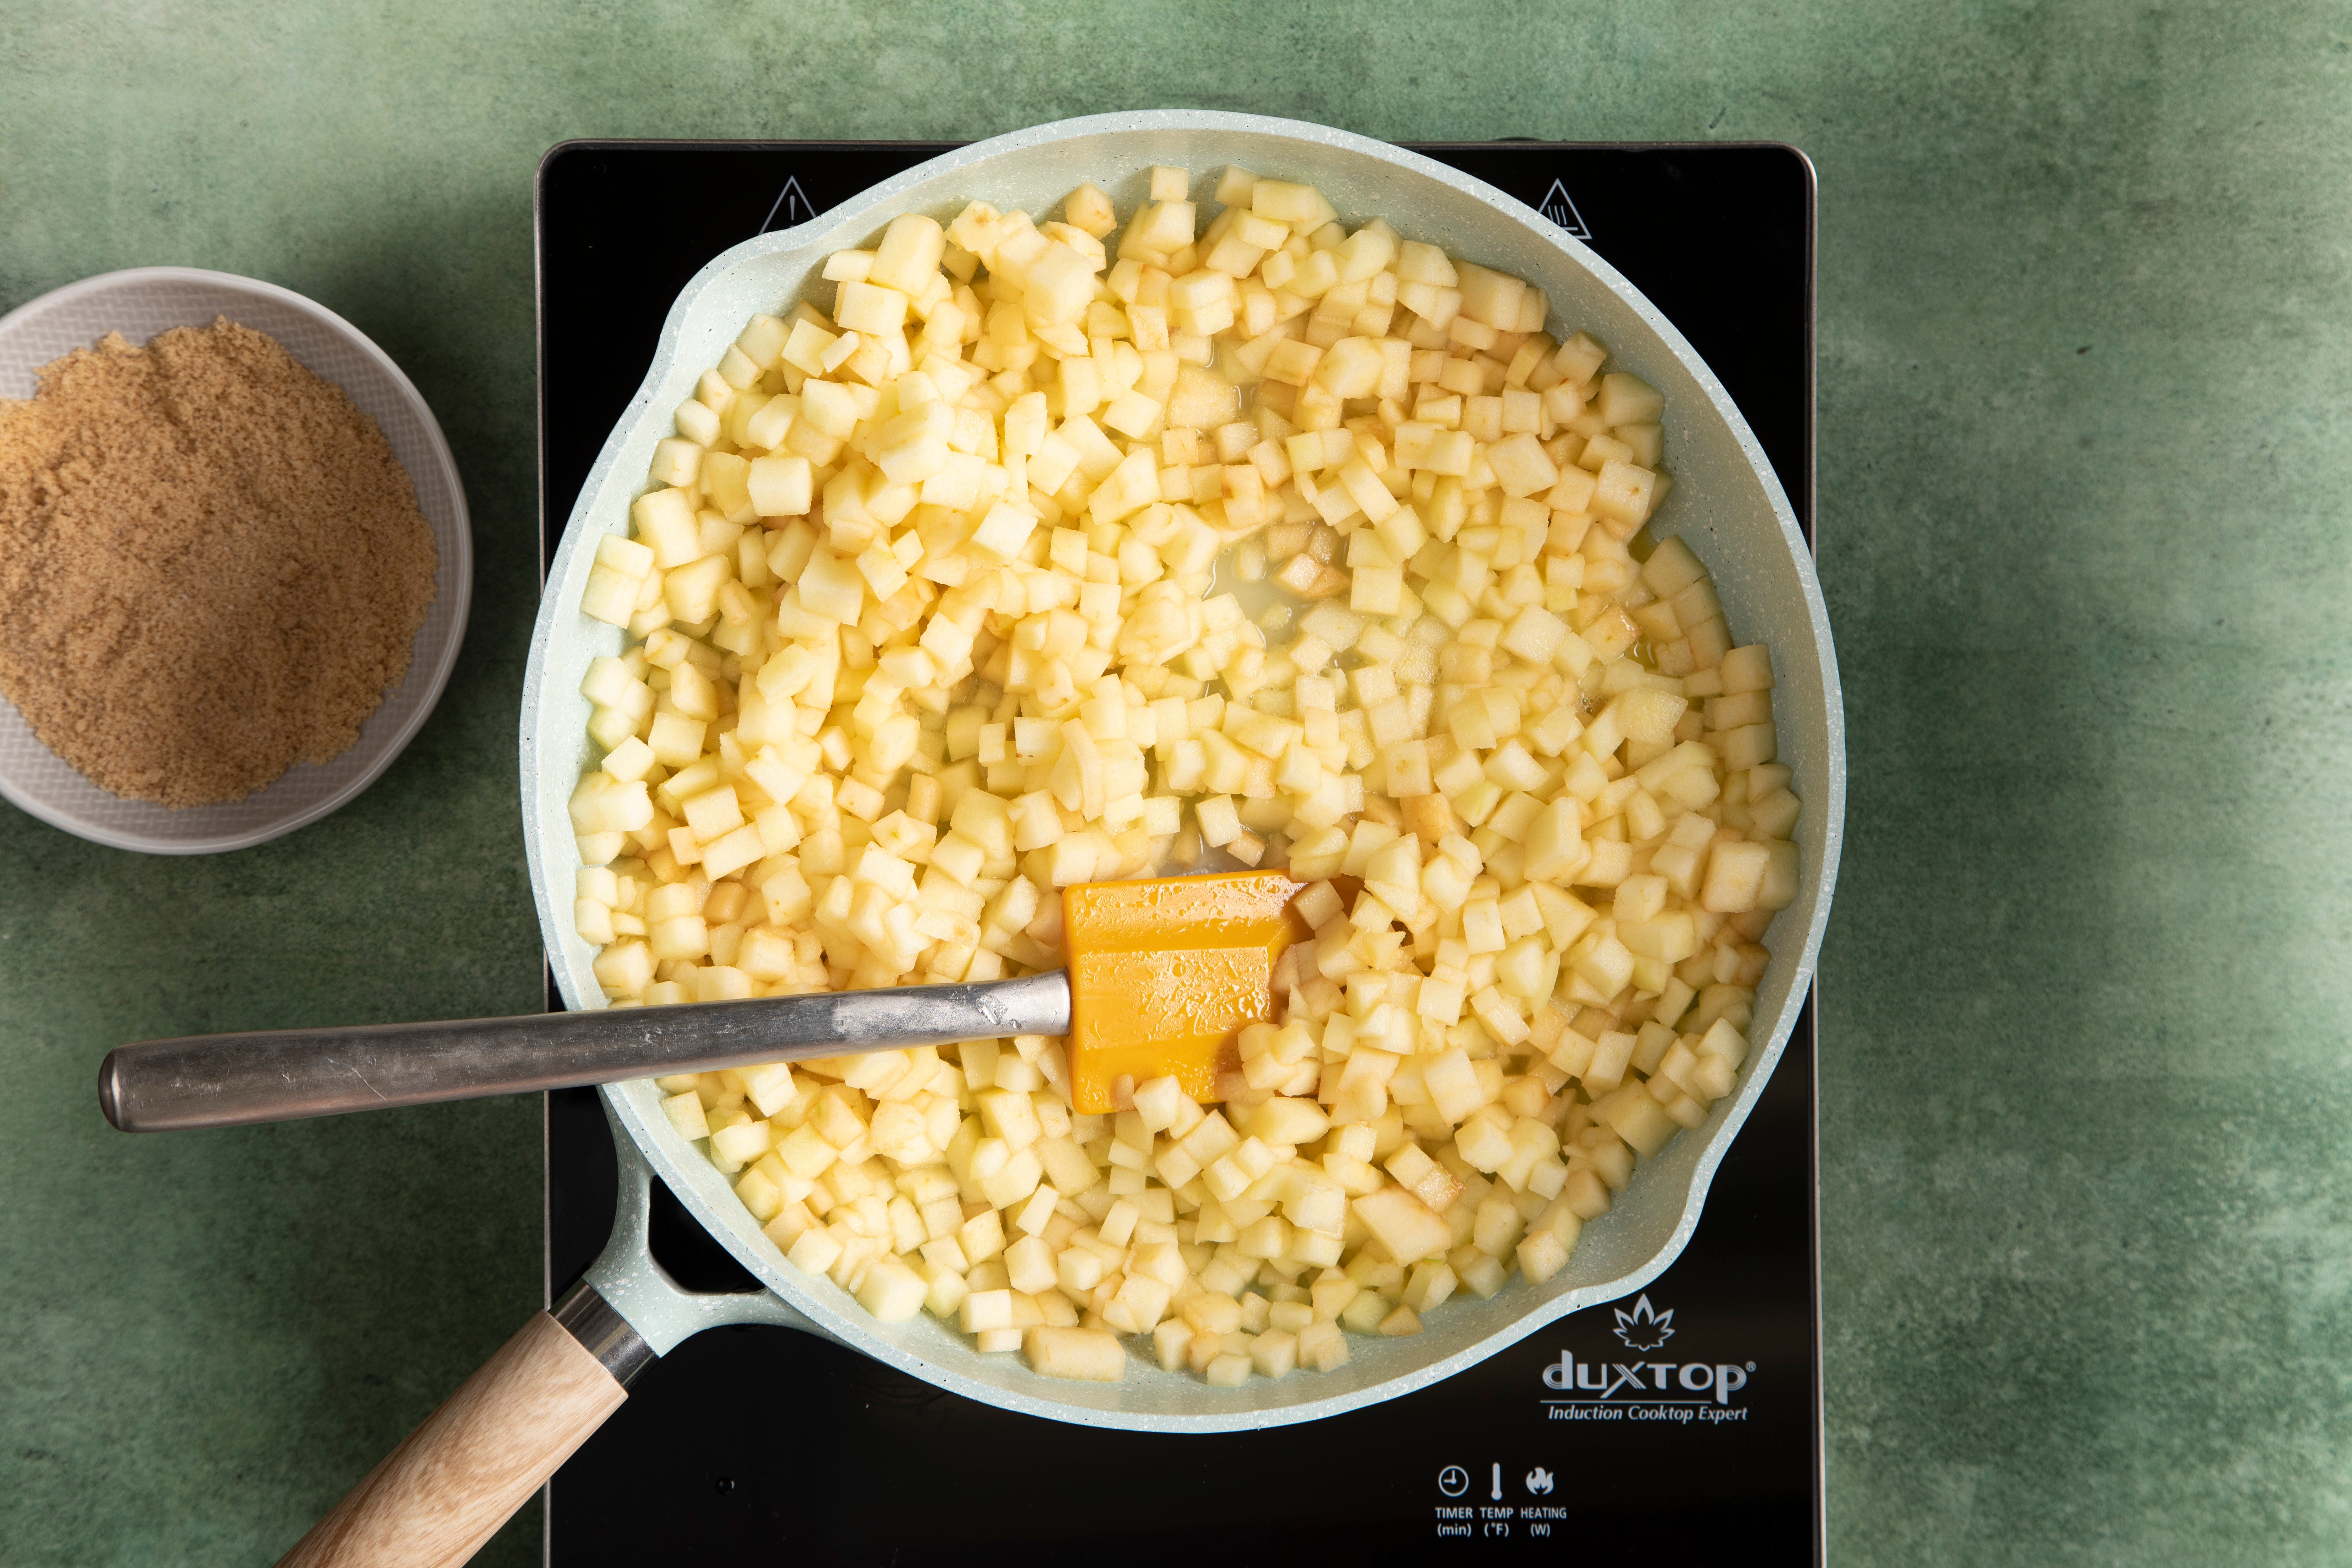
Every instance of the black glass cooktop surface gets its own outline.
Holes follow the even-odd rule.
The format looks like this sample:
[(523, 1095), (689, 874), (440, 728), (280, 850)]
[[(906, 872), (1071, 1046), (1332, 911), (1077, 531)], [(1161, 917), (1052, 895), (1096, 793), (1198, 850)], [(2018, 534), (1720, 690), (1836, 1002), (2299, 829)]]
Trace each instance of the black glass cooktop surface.
[[(1773, 1078), (1718, 1171), (1696, 1235), (1679, 1259), (1636, 1297), (1561, 1319), (1475, 1368), (1411, 1395), (1323, 1422), (1218, 1436), (1167, 1436), (1074, 1427), (967, 1402), (826, 1342), (776, 1328), (717, 1329), (689, 1339), (638, 1378), (626, 1403), (548, 1487), (547, 1560), (559, 1567), (679, 1561), (713, 1551), (724, 1561), (882, 1564), (989, 1561), (1043, 1547), (1136, 1564), (1203, 1560), (1332, 1562), (1611, 1554), (1680, 1563), (1727, 1550), (1748, 1563), (1814, 1563), (1822, 1553), (1813, 1009), (1809, 1005)], [(537, 190), (542, 559), (551, 552), (593, 458), (644, 375), (670, 302), (711, 256), (754, 235), (803, 221), (950, 143), (575, 142), (557, 147), (541, 164)], [(1656, 304), (1713, 367), (1754, 429), (1811, 537), (1813, 491), (1813, 179), (1802, 154), (1780, 145), (1498, 143), (1416, 146), (1526, 201), (1603, 256)], [(608, 1235), (616, 1178), (609, 1133), (593, 1090), (547, 1096), (547, 1280), (553, 1294), (583, 1272)], [(688, 1288), (740, 1290), (753, 1281), (656, 1185), (655, 1256)]]

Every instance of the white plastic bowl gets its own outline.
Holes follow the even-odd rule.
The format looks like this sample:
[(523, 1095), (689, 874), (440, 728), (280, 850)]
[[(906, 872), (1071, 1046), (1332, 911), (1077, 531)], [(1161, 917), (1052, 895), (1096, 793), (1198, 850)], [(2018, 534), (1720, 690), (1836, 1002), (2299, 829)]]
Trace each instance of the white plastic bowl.
[(1460, 1294), (1407, 1339), (1351, 1338), (1347, 1366), (1222, 1390), (1131, 1356), (1119, 1384), (1078, 1384), (1037, 1377), (1014, 1357), (980, 1354), (968, 1339), (929, 1316), (886, 1325), (835, 1286), (789, 1265), (706, 1156), (670, 1129), (649, 1079), (604, 1089), (628, 1173), (642, 1160), (773, 1297), (688, 1298), (646, 1256), (640, 1224), (625, 1215), (588, 1279), (660, 1353), (699, 1327), (724, 1321), (784, 1321), (813, 1330), (940, 1387), (1010, 1409), (1076, 1423), (1167, 1432), (1223, 1432), (1318, 1418), (1410, 1392), (1479, 1361), (1564, 1314), (1633, 1292), (1672, 1263), (1694, 1230), (1713, 1173), (1780, 1058), (1810, 988), (1838, 861), (1844, 786), (1843, 721), (1834, 655), (1810, 552), (1766, 457), (1724, 389), (1670, 322), (1600, 257), (1496, 188), (1410, 152), (1318, 125), (1221, 112), (1163, 110), (1066, 120), (970, 145), (903, 173), (804, 226), (756, 238), (719, 255), (688, 285), (668, 315), (649, 372), (586, 479), (549, 574), (526, 680), (520, 741), (526, 841), (547, 950), (567, 1006), (602, 1006), (589, 949), (572, 925), (577, 851), (565, 806), (583, 770), (595, 763), (579, 685), (593, 657), (620, 652), (623, 634), (578, 609), (598, 538), (622, 532), (671, 414), (756, 311), (781, 311), (837, 248), (868, 244), (892, 216), (913, 209), (948, 220), (971, 198), (1043, 215), (1082, 181), (1096, 181), (1126, 210), (1143, 194), (1143, 170), (1155, 163), (1190, 168), (1197, 179), (1230, 163), (1320, 186), (1349, 223), (1378, 216), (1461, 257), (1531, 279), (1549, 293), (1556, 330), (1589, 329), (1665, 395), (1665, 462), (1678, 481), (1658, 517), (1659, 532), (1686, 536), (1711, 570), (1737, 637), (1771, 645), (1781, 752), (1805, 805), (1798, 833), (1803, 887), (1767, 935), (1775, 956), (1756, 1002), (1751, 1056), (1737, 1091), (1639, 1171), (1612, 1213), (1586, 1227), (1568, 1267), (1539, 1287), (1516, 1279), (1487, 1301)]
[(299, 763), (268, 786), (236, 802), (180, 809), (116, 796), (98, 787), (40, 742), (15, 706), (0, 697), (0, 795), (58, 828), (113, 847), (159, 854), (191, 855), (245, 848), (320, 819), (358, 795), (387, 768), (428, 717), (454, 666), (465, 628), (472, 576), (471, 533), (461, 481), (442, 431), (421, 395), (393, 361), (357, 328), (325, 308), (279, 286), (227, 273), (159, 266), (101, 274), (53, 290), (0, 318), (0, 397), (31, 397), (40, 367), (112, 331), (137, 344), (178, 326), (208, 326), (219, 316), (268, 334), (307, 368), (339, 385), (380, 426), (415, 489), (417, 505), (433, 527), (438, 555), (435, 598), (413, 644), (408, 673), (363, 724), (355, 745), (324, 764)]

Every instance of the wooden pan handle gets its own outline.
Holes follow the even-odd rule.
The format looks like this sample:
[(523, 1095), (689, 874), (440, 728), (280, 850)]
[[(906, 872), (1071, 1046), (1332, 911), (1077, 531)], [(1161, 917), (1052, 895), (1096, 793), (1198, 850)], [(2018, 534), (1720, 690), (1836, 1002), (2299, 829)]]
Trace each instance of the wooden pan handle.
[(451, 1568), (467, 1562), (628, 1395), (602, 1362), (550, 1313), (539, 1312), (393, 1451), (278, 1562), (281, 1568)]

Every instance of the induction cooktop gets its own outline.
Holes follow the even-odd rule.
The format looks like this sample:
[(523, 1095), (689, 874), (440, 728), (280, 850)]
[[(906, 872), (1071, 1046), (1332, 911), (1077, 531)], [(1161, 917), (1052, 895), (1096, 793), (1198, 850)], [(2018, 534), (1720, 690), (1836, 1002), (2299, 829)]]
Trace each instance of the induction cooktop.
[[(822, 1339), (775, 1327), (728, 1327), (691, 1337), (633, 1384), (628, 1400), (546, 1488), (545, 1560), (558, 1568), (685, 1560), (883, 1564), (990, 1561), (1040, 1549), (1086, 1552), (1123, 1565), (1177, 1562), (1561, 1558), (1588, 1549), (1676, 1563), (1727, 1550), (1746, 1563), (1817, 1563), (1823, 1548), (1813, 1006), (1808, 1004), (1771, 1079), (1717, 1172), (1696, 1233), (1678, 1259), (1634, 1297), (1565, 1317), (1474, 1368), (1410, 1395), (1318, 1423), (1221, 1436), (1158, 1436), (1063, 1425), (965, 1401)], [(644, 375), (670, 302), (711, 256), (758, 234), (798, 224), (954, 142), (581, 141), (556, 146), (541, 163), (536, 192), (542, 571), (597, 453)], [(1497, 185), (1602, 255), (1671, 319), (1720, 378), (1758, 436), (1811, 539), (1814, 474), (1814, 181), (1803, 154), (1785, 145), (1501, 142), (1414, 145), (1414, 150)], [(598, 1096), (581, 1089), (546, 1096), (546, 1286), (551, 1301), (596, 1256), (613, 1217), (616, 1164)], [(740, 1291), (756, 1284), (656, 1182), (653, 1251), (688, 1289)]]

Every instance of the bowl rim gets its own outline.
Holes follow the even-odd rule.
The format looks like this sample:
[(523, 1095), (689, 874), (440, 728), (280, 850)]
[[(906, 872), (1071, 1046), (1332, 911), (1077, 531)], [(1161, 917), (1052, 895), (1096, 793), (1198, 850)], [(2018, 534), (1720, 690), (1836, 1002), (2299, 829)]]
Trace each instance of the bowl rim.
[[(1628, 307), (1699, 385), (1761, 487), (1790, 558), (1819, 658), (1825, 727), (1822, 868), (1810, 918), (1788, 957), (1793, 976), (1788, 1000), (1767, 1038), (1756, 1040), (1738, 1090), (1696, 1158), (1681, 1215), (1659, 1249), (1622, 1275), (1536, 1302), (1482, 1339), (1411, 1370), (1349, 1392), (1267, 1406), (1236, 1403), (1229, 1412), (1185, 1415), (1086, 1405), (976, 1380), (895, 1345), (816, 1296), (776, 1290), (774, 1267), (712, 1208), (716, 1201), (667, 1139), (645, 1080), (604, 1087), (608, 1114), (709, 1232), (780, 1300), (827, 1337), (955, 1393), (1003, 1407), (1077, 1424), (1166, 1432), (1222, 1432), (1316, 1420), (1414, 1391), (1478, 1363), (1568, 1314), (1638, 1291), (1675, 1262), (1695, 1231), (1716, 1173), (1782, 1054), (1814, 979), (1842, 848), (1845, 788), (1841, 686), (1828, 618), (1811, 554), (1776, 472), (1723, 384), (1671, 321), (1606, 260), (1498, 188), (1405, 148), (1312, 122), (1216, 110), (1155, 110), (1071, 117), (966, 143), (870, 186), (805, 224), (757, 236), (719, 253), (683, 286), (666, 317), (644, 380), (612, 431), (574, 500), (534, 626), (520, 732), (527, 852), (544, 937), (567, 930), (550, 895), (542, 849), (539, 725), (564, 565), (583, 547), (621, 456), (683, 349), (688, 318), (703, 294), (746, 260), (803, 249), (816, 250), (879, 226), (906, 190), (971, 163), (1086, 135), (1118, 132), (1202, 131), (1262, 134), (1328, 146), (1419, 174), (1484, 204), (1561, 252)], [(580, 1005), (576, 980), (559, 940), (548, 958), (568, 1005)], [(626, 1261), (607, 1255), (588, 1275), (595, 1283), (610, 1263), (617, 1285)]]
[[(382, 374), (419, 420), (432, 472), (445, 483), (454, 509), (452, 633), (422, 661), (412, 648), (412, 669), (402, 684), (415, 679), (420, 665), (425, 679), (421, 700), (378, 747), (366, 766), (330, 795), (257, 827), (203, 838), (168, 839), (90, 822), (30, 796), (0, 771), (0, 797), (54, 827), (108, 847), (164, 856), (190, 856), (238, 850), (268, 842), (330, 816), (367, 790), (400, 756), (436, 708), (463, 647), (473, 584), (473, 546), (470, 515), (463, 481), (442, 427), (425, 397), (399, 365), (364, 332), (331, 309), (283, 286), (234, 273), (165, 264), (98, 273), (44, 292), (0, 316), (0, 340), (42, 312), (90, 297), (153, 283), (198, 283), (251, 295), (304, 314), (345, 341)], [(276, 781), (255, 794), (265, 797)]]

